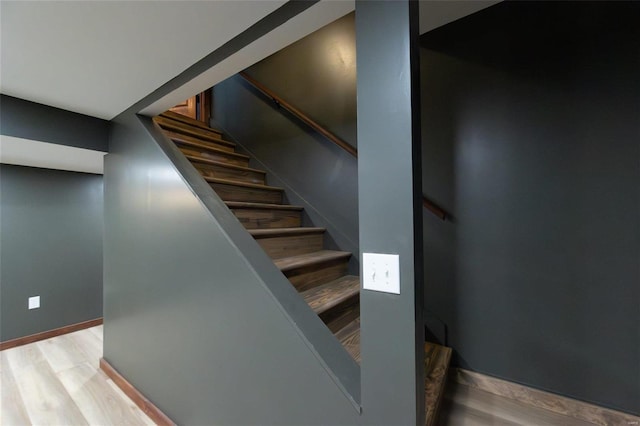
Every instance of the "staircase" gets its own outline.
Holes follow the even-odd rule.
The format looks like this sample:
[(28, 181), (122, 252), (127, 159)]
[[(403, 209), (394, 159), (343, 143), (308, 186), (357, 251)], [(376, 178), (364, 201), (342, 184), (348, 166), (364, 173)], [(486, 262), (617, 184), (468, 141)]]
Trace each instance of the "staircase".
[(266, 172), (248, 167), (250, 157), (235, 152), (235, 143), (223, 140), (221, 132), (210, 128), (201, 122), (173, 112), (168, 111), (153, 119), (177, 146), (211, 186), (287, 278), (313, 310), (336, 336), (355, 360), (360, 362), (359, 337), (359, 278), (348, 274), (348, 263), (352, 253), (324, 249), (324, 228), (301, 226), (302, 207), (286, 204), (283, 189), (266, 185)]
[[(352, 253), (325, 249), (323, 241), (324, 228), (301, 226), (301, 218), (303, 207), (286, 204), (283, 189), (266, 185), (266, 172), (248, 167), (250, 157), (235, 152), (235, 144), (222, 138), (222, 134), (201, 122), (173, 112), (168, 111), (153, 119), (163, 130), (211, 186), (287, 278), (314, 312), (320, 317), (356, 362), (360, 363), (360, 340), (359, 277), (348, 275), (348, 263)], [(437, 409), (444, 390), (452, 349), (426, 342), (425, 347), (425, 391), (426, 425), (431, 426), (437, 422)]]

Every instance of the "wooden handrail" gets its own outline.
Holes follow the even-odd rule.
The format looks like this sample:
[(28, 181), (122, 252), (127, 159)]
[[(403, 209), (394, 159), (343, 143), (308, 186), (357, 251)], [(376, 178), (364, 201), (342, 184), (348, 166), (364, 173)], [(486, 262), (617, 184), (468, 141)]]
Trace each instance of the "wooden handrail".
[[(357, 158), (357, 149), (352, 146), (331, 132), (326, 129), (289, 103), (277, 95), (268, 88), (244, 72), (238, 72), (241, 77), (255, 88), (273, 101), (277, 105), (285, 109), (297, 118), (341, 148), (356, 158)], [(433, 213), (442, 220), (446, 220), (448, 215), (444, 210), (423, 196), (423, 206)]]

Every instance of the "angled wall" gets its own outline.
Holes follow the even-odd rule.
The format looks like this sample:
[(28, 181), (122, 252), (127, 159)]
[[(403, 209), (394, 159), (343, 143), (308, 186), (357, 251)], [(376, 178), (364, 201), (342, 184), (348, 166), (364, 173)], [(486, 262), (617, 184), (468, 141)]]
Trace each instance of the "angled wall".
[(423, 183), (426, 192), (453, 214), (454, 222), (439, 222), (425, 212), (425, 301), (428, 311), (448, 324), (450, 346), (455, 349), (456, 365), (635, 414), (640, 413), (640, 162), (640, 60), (639, 3), (613, 3), (505, 2), (423, 36)]
[(219, 198), (170, 141), (146, 118), (131, 116), (114, 122), (105, 174), (105, 336), (104, 357), (139, 390), (178, 424), (354, 424), (358, 422), (358, 405), (344, 389), (358, 390), (359, 378), (330, 365), (352, 363), (354, 374), (358, 367)]

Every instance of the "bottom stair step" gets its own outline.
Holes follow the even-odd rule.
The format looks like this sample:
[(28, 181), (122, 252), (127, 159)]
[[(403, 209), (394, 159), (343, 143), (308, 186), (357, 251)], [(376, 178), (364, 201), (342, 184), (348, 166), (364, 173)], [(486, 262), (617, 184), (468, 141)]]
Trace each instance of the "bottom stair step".
[(349, 323), (335, 334), (336, 338), (340, 341), (347, 351), (354, 359), (359, 364), (361, 360), (360, 349), (360, 319), (358, 318)]
[[(432, 426), (436, 425), (438, 410), (444, 391), (447, 375), (452, 353), (451, 348), (435, 344), (426, 341), (424, 345), (425, 357), (425, 399), (426, 421), (426, 426)], [(335, 335), (356, 362), (360, 363), (361, 359), (360, 348), (360, 319), (357, 318), (338, 331)]]
[(447, 347), (428, 342), (425, 342), (424, 348), (425, 352), (425, 396), (426, 426), (434, 426), (437, 420), (438, 410), (443, 395), (452, 353), (452, 349)]

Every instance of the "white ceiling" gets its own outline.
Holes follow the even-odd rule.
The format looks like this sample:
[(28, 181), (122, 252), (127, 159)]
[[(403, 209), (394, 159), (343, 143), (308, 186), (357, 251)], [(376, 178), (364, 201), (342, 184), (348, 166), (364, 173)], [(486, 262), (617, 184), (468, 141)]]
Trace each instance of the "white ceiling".
[[(105, 119), (111, 119), (286, 2), (284, 0), (144, 1), (21, 1), (1, 0), (0, 5), (0, 92), (9, 95), (60, 108)], [(206, 73), (147, 108), (146, 112), (156, 112), (213, 85), (354, 9), (354, 0), (324, 0), (300, 15)], [(421, 1), (420, 8), (421, 33), (491, 5), (497, 1), (470, 0)]]
[(5, 94), (105, 119), (112, 118), (283, 4), (284, 0), (240, 1), (2, 1), (0, 5), (1, 25), (1, 56), (0, 91)]

